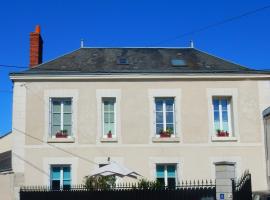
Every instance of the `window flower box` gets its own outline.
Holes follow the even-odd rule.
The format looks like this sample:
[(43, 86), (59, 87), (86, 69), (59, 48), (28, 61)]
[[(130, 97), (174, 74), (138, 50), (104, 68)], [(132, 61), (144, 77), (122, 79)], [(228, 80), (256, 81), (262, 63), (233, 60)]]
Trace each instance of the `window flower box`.
[(112, 138), (112, 132), (110, 130), (107, 134), (107, 138)]
[(67, 138), (68, 137), (67, 130), (62, 130), (58, 132), (57, 132), (55, 136), (57, 138)]
[(166, 138), (171, 137), (172, 133), (173, 135), (173, 130), (169, 128), (168, 129), (164, 131), (165, 130), (161, 130), (160, 133), (160, 137), (162, 138)]
[(229, 137), (229, 133), (226, 131), (221, 130), (217, 130), (217, 137)]

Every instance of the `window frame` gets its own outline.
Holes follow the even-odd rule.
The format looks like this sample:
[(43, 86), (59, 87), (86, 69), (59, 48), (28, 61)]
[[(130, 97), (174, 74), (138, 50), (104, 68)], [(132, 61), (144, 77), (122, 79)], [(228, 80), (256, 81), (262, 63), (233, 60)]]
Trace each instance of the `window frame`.
[(50, 97), (50, 108), (49, 117), (50, 127), (49, 125), (50, 133), (50, 137), (52, 138), (56, 138), (55, 134), (54, 136), (53, 133), (52, 129), (53, 127), (53, 113), (54, 115), (53, 108), (53, 101), (59, 101), (61, 102), (60, 119), (60, 130), (64, 130), (64, 101), (65, 101), (69, 100), (71, 103), (71, 109), (70, 113), (65, 113), (67, 114), (71, 114), (71, 129), (70, 127), (71, 132), (68, 134), (67, 138), (71, 138), (73, 135), (73, 98), (71, 97)]
[(159, 165), (164, 166), (164, 186), (167, 187), (168, 187), (168, 166), (170, 165), (175, 167), (175, 186), (177, 187), (179, 182), (178, 181), (178, 164), (176, 163), (156, 163), (156, 170), (155, 177), (156, 175), (156, 180), (158, 179), (157, 174), (157, 166)]
[(104, 101), (109, 100), (113, 100), (114, 104), (113, 104), (114, 120), (114, 131), (112, 135), (112, 138), (117, 138), (117, 117), (116, 119), (117, 115), (116, 113), (117, 105), (117, 98), (115, 97), (102, 97), (101, 101), (102, 105), (102, 112), (101, 114), (102, 118), (101, 123), (102, 121), (102, 138), (108, 138), (107, 135), (107, 133), (105, 133), (105, 125), (104, 116), (105, 112), (104, 105), (105, 107)]
[(70, 164), (60, 164), (62, 165), (56, 164), (51, 164), (50, 167), (50, 188), (52, 188), (52, 184), (53, 178), (52, 180), (53, 167), (59, 167), (60, 169), (60, 186), (59, 190), (63, 190), (64, 182), (65, 181), (64, 178), (64, 167), (69, 167), (70, 171), (70, 185), (69, 185), (71, 188), (72, 184), (72, 168)]
[(229, 135), (224, 138), (233, 137), (234, 135), (233, 126), (232, 121), (233, 123), (232, 115), (233, 111), (232, 104), (232, 96), (222, 95), (215, 95), (213, 96), (212, 97), (212, 110), (213, 124), (213, 135), (214, 137), (218, 137), (216, 132), (215, 125), (214, 107), (214, 100), (217, 99), (218, 99), (219, 105), (218, 103), (219, 109), (219, 126), (221, 131), (223, 127), (222, 107), (221, 99), (227, 99), (227, 105), (228, 123), (228, 131)]
[(154, 133), (155, 137), (160, 137), (160, 133), (159, 135), (156, 130), (157, 128), (157, 122), (156, 120), (157, 116), (157, 112), (161, 112), (156, 110), (156, 100), (158, 99), (162, 100), (162, 111), (163, 117), (162, 121), (163, 125), (163, 131), (166, 131), (167, 120), (166, 117), (166, 100), (168, 99), (172, 99), (173, 101), (173, 110), (169, 112), (173, 112), (173, 135), (172, 133), (171, 137), (175, 137), (176, 135), (176, 118), (175, 101), (175, 97), (171, 96), (172, 97), (167, 96), (169, 97), (154, 97)]

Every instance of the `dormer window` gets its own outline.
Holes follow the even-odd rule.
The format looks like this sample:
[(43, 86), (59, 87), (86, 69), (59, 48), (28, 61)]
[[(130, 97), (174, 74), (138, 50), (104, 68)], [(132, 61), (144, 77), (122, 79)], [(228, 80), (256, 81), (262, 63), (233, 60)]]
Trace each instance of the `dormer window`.
[(124, 65), (128, 65), (129, 63), (127, 58), (118, 58), (117, 63), (117, 64)]
[(177, 58), (173, 59), (171, 61), (172, 66), (178, 67), (179, 66), (186, 66), (186, 64), (185, 60)]

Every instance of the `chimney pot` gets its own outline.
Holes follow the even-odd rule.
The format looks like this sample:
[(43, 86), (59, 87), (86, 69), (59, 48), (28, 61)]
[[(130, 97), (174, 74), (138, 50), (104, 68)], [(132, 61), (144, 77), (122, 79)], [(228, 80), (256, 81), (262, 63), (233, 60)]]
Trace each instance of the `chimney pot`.
[(36, 25), (35, 29), (35, 33), (39, 33), (39, 35), (41, 31), (40, 26), (41, 25)]

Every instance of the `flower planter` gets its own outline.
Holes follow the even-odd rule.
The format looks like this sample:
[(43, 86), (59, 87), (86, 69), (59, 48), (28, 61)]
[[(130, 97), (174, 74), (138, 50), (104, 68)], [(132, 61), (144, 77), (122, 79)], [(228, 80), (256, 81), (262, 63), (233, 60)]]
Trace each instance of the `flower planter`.
[(67, 132), (65, 131), (59, 131), (61, 132), (57, 132), (55, 136), (57, 138), (67, 138), (68, 136)]
[(112, 138), (112, 134), (110, 130), (107, 134), (107, 138)]
[(160, 132), (160, 137), (163, 138), (167, 138), (171, 136), (171, 134), (167, 132), (162, 132), (161, 134)]
[(217, 131), (217, 137), (228, 137), (229, 135), (230, 134), (226, 131)]

